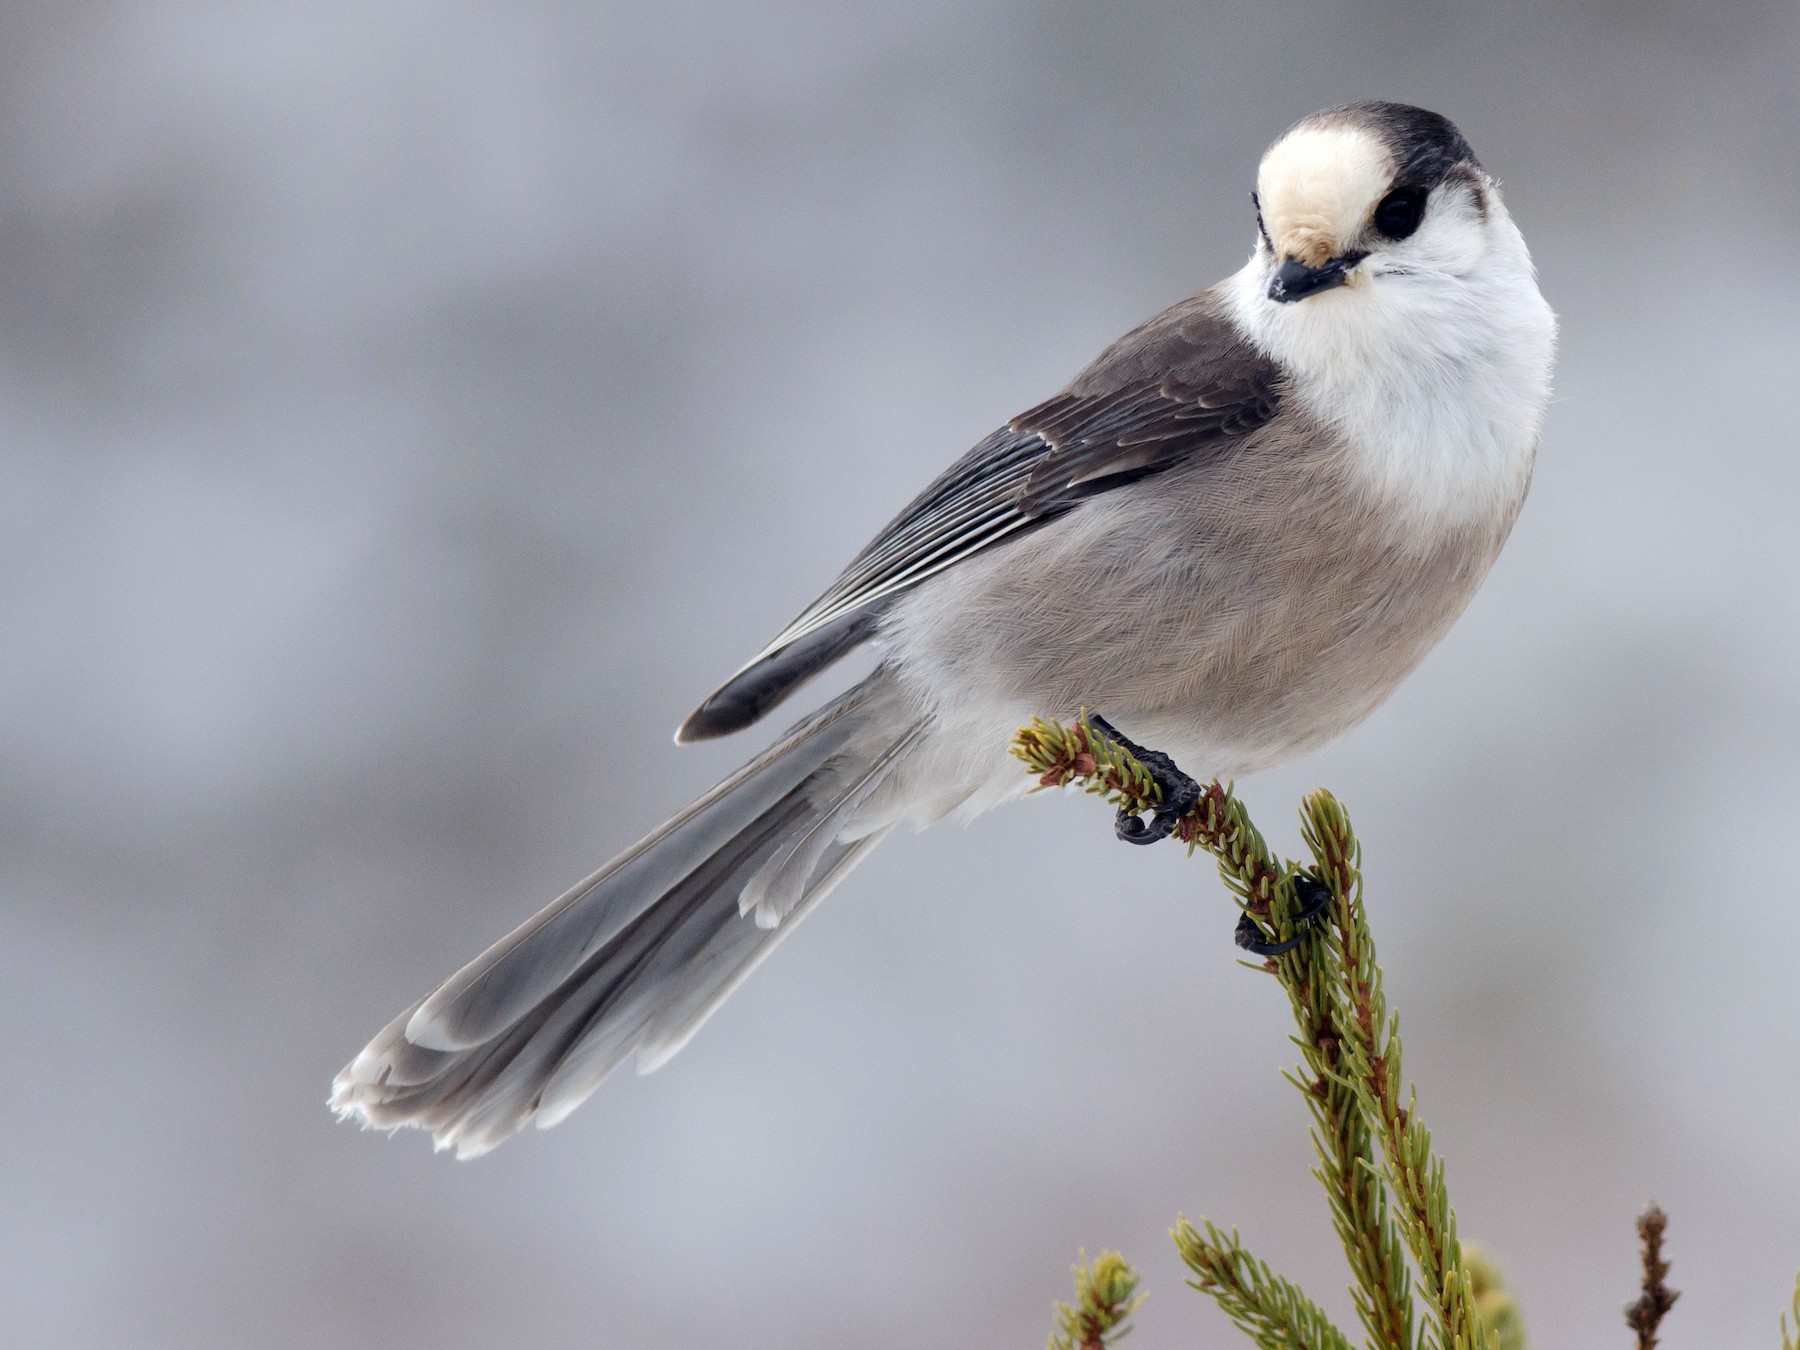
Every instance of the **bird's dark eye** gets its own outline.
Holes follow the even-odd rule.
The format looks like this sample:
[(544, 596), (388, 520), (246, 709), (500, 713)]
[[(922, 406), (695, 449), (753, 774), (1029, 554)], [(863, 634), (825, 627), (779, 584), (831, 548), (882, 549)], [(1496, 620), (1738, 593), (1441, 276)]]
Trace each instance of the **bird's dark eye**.
[(1419, 228), (1425, 208), (1427, 195), (1424, 189), (1413, 187), (1396, 188), (1385, 196), (1376, 207), (1373, 217), (1375, 230), (1389, 239), (1398, 240), (1407, 238)]

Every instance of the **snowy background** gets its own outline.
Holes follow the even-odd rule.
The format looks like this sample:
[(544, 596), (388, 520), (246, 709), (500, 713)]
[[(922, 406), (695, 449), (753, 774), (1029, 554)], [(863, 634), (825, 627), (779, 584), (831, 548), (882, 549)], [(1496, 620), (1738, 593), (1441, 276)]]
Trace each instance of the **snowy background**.
[(1505, 1263), (1541, 1346), (1625, 1346), (1637, 1209), (1652, 1195), (1672, 1212), (1673, 1346), (1770, 1346), (1800, 1253), (1800, 680), (1794, 393), (1800, 348), (1800, 11), (1777, 0), (1388, 3), (660, 3), (237, 4), (85, 1), (8, 7), (0, 21), (0, 1326), (8, 1347), (1037, 1347), (1077, 1247), (1122, 1246), (1152, 1287), (1134, 1350), (1239, 1343), (1182, 1277), (1166, 1232), (1179, 1211), (1211, 1215), (1347, 1312), (1296, 1098), (1280, 991), (1234, 965), (1231, 909), (1205, 864), (1120, 848), (1092, 802), (1050, 798), (884, 846), (667, 1070), (615, 1080), (566, 1124), (470, 1165), (333, 1123), (323, 1104), (331, 1074), (405, 1003), (736, 764), (762, 737), (677, 751), (673, 725), (805, 602), (903, 501), (993, 425), (1052, 391), (1119, 331), (1238, 266), (1253, 237), (1246, 194), (1263, 145), (1316, 106), (1381, 95), (1451, 114), (1504, 185), (1565, 326), (1557, 395), (1530, 505), (1492, 580), (1456, 632), (1371, 723), (1328, 753), (1241, 786), (1289, 850), (1299, 792), (1324, 781), (1349, 801), (1367, 845), (1375, 929), (1464, 1225)]

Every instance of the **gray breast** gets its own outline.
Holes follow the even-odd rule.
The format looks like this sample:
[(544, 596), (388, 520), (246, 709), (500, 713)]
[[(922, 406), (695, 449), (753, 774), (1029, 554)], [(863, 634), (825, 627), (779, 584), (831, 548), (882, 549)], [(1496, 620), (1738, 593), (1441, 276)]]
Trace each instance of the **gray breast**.
[(1425, 540), (1398, 535), (1394, 522), (1348, 471), (1348, 450), (1336, 436), (1285, 411), (1221, 464), (1185, 466), (1097, 498), (1045, 528), (961, 564), (896, 605), (881, 626), (896, 666), (933, 704), (983, 702), (1067, 717), (1084, 705), (1206, 758), (1206, 773), (1245, 772), (1299, 754), (1350, 729), (1384, 700), (1462, 612), (1500, 549), (1515, 513)]

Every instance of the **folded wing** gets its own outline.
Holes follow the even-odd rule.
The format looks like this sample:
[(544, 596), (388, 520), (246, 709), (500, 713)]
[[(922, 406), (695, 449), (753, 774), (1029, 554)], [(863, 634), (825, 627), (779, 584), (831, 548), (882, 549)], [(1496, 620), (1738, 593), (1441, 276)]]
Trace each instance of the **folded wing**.
[(1274, 414), (1279, 372), (1241, 338), (1210, 291), (1176, 306), (1114, 344), (1064, 391), (986, 437), (909, 504), (849, 565), (832, 586), (691, 715), (676, 734), (682, 743), (721, 736), (752, 724), (809, 678), (875, 634), (881, 615), (896, 596), (958, 562), (1073, 509), (1089, 498), (1202, 455), (1221, 455)]

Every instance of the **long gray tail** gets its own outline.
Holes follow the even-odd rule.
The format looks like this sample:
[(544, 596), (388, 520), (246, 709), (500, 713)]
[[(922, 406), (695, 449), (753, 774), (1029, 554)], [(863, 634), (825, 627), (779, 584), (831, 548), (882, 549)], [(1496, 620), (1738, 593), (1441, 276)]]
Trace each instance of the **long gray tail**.
[(763, 755), (512, 932), (383, 1030), (335, 1079), (330, 1104), (339, 1115), (380, 1129), (412, 1125), (432, 1131), (436, 1145), (466, 1158), (486, 1152), (534, 1118), (541, 1129), (559, 1122), (634, 1050), (642, 1073), (669, 1059), (764, 957), (891, 827), (856, 830), (853, 817), (915, 743), (923, 723), (908, 724), (887, 678), (880, 671), (793, 730)]

